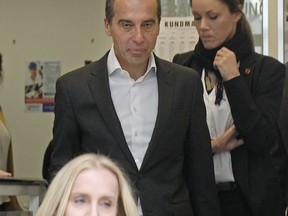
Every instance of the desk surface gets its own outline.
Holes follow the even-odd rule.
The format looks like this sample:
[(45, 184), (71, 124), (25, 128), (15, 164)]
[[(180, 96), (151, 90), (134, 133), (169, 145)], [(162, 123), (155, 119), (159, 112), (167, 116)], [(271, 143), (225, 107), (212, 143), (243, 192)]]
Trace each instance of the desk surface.
[(46, 191), (48, 186), (47, 181), (43, 179), (27, 178), (22, 178), (8, 177), (6, 178), (0, 178), (0, 195), (22, 195), (35, 196), (39, 196), (43, 195)]
[(0, 196), (3, 195), (9, 196), (11, 195), (22, 196), (22, 195), (30, 197), (29, 210), (33, 211), (33, 215), (35, 215), (40, 203), (42, 201), (48, 186), (47, 181), (43, 179), (27, 178), (5, 177), (7, 178), (0, 178)]
[(39, 185), (47, 187), (48, 185), (47, 181), (43, 179), (31, 178), (26, 178), (8, 177), (0, 178), (0, 185)]

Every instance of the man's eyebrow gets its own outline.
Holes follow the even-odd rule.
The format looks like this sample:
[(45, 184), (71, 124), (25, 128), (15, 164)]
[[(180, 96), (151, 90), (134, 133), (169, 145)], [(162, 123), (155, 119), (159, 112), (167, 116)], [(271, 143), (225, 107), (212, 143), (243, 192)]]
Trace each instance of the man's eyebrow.
[[(119, 22), (118, 23), (124, 22), (131, 23), (133, 22), (131, 20), (121, 19), (117, 21)], [(151, 22), (156, 23), (156, 20), (154, 19), (147, 19), (149, 20), (144, 20), (143, 23)]]
[(155, 23), (157, 21), (154, 19), (147, 19), (149, 20), (145, 20), (144, 23), (151, 22)]
[(119, 22), (117, 23), (126, 22), (133, 22), (130, 20), (121, 19), (117, 21)]

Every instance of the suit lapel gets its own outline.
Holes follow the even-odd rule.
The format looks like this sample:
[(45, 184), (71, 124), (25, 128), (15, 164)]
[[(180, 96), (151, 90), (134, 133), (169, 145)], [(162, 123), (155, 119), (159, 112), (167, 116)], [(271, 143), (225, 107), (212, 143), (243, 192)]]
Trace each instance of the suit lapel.
[(104, 121), (109, 129), (115, 140), (121, 147), (128, 160), (132, 164), (137, 168), (135, 162), (126, 142), (121, 125), (114, 107), (109, 86), (108, 74), (107, 65), (107, 54), (97, 62), (94, 68), (96, 68), (91, 73), (91, 78), (88, 83), (88, 86), (90, 90), (96, 104), (98, 108), (98, 110)]
[(152, 153), (153, 153), (155, 146), (156, 145), (160, 143), (162, 145), (160, 137), (162, 136), (162, 132), (165, 128), (166, 123), (171, 111), (173, 98), (173, 92), (174, 90), (173, 81), (169, 74), (170, 73), (170, 69), (165, 67), (164, 64), (160, 63), (163, 62), (156, 57), (155, 58), (157, 66), (157, 70), (158, 90), (159, 97), (158, 108), (158, 112), (157, 116), (154, 130), (147, 150), (142, 164), (141, 169), (144, 167)]

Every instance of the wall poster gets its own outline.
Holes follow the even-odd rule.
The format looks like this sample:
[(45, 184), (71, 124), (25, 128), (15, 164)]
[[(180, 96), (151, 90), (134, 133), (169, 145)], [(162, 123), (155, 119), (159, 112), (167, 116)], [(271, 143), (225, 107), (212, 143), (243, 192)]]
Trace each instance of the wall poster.
[(60, 68), (60, 61), (29, 61), (26, 66), (25, 89), (24, 88), (25, 94), (25, 112), (54, 112), (54, 98), (56, 91), (55, 87), (56, 81), (60, 76), (61, 73)]

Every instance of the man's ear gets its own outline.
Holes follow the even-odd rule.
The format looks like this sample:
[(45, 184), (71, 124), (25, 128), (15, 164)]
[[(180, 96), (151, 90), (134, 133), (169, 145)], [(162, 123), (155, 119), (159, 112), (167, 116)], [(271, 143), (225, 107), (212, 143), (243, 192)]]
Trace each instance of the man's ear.
[(105, 31), (108, 36), (111, 36), (110, 27), (110, 25), (107, 19), (105, 17), (104, 19), (104, 23)]

